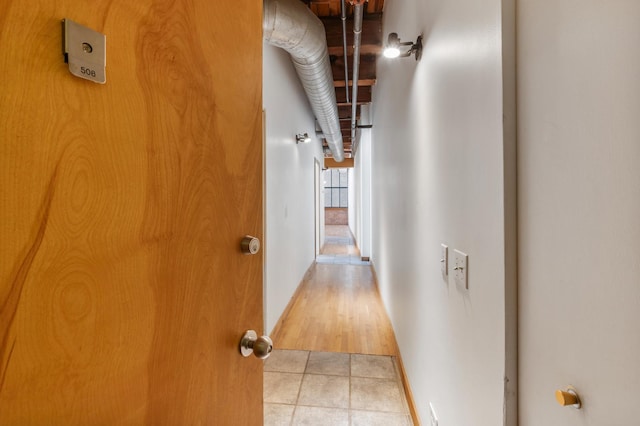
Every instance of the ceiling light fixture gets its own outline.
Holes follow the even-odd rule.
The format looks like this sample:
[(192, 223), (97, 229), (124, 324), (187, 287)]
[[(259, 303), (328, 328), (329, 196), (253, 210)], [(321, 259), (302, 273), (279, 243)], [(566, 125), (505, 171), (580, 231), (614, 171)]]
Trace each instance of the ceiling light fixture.
[[(397, 33), (393, 32), (388, 35), (387, 44), (383, 52), (384, 56), (388, 58), (407, 57), (413, 55), (414, 53), (416, 61), (420, 59), (422, 51), (422, 35), (418, 36), (416, 42), (401, 42), (401, 41)], [(407, 50), (406, 46), (410, 46)]]
[(311, 139), (307, 133), (302, 134), (302, 133), (296, 135), (296, 144), (303, 143), (308, 143), (312, 140)]

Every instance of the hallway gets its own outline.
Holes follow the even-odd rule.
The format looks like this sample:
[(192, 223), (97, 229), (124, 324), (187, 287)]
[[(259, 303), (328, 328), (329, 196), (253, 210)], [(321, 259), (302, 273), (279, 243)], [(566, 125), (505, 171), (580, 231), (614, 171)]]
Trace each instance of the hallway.
[(397, 346), (391, 326), (379, 296), (369, 262), (361, 260), (348, 227), (327, 225), (324, 249), (304, 278), (272, 334), (275, 350), (265, 364), (264, 383), (265, 425), (368, 425), (403, 426), (412, 425), (397, 358)]
[(272, 335), (276, 349), (287, 349), (397, 356), (397, 347), (392, 327), (378, 293), (370, 263), (361, 261), (359, 251), (355, 245), (348, 226), (334, 225), (326, 225), (325, 244), (315, 264), (311, 266), (285, 311), (273, 330)]

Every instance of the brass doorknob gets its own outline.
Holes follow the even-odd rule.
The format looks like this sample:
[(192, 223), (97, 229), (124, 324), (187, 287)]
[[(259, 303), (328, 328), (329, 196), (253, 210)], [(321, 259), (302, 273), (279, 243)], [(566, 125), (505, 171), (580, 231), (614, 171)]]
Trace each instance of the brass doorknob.
[(243, 356), (247, 357), (253, 354), (260, 359), (265, 359), (269, 357), (273, 349), (273, 341), (267, 336), (260, 336), (259, 338), (254, 330), (247, 330), (245, 333), (240, 342), (240, 351)]
[(575, 408), (581, 408), (581, 402), (579, 397), (575, 389), (569, 386), (565, 391), (561, 390), (556, 390), (555, 394), (557, 402), (562, 406), (572, 406)]

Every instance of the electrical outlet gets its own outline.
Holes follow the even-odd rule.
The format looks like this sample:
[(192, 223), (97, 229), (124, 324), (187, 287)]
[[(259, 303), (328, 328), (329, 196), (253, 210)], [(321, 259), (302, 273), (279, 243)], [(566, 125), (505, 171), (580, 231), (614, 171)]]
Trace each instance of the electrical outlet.
[(454, 278), (457, 284), (464, 286), (465, 290), (469, 288), (468, 283), (468, 255), (458, 250), (454, 249), (453, 270)]
[(430, 419), (430, 426), (438, 426), (438, 419), (434, 408), (432, 403), (430, 401), (429, 405)]
[(446, 279), (448, 275), (448, 246), (444, 244), (441, 244), (441, 251), (440, 260), (441, 272), (444, 279)]

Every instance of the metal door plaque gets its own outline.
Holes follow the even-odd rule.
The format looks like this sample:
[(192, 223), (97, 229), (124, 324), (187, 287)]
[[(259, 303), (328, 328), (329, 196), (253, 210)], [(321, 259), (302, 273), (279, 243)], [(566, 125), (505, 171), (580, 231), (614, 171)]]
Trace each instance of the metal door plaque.
[(63, 19), (63, 41), (65, 62), (69, 64), (69, 70), (75, 76), (102, 84), (106, 83), (106, 36), (100, 33), (85, 27), (69, 19)]

